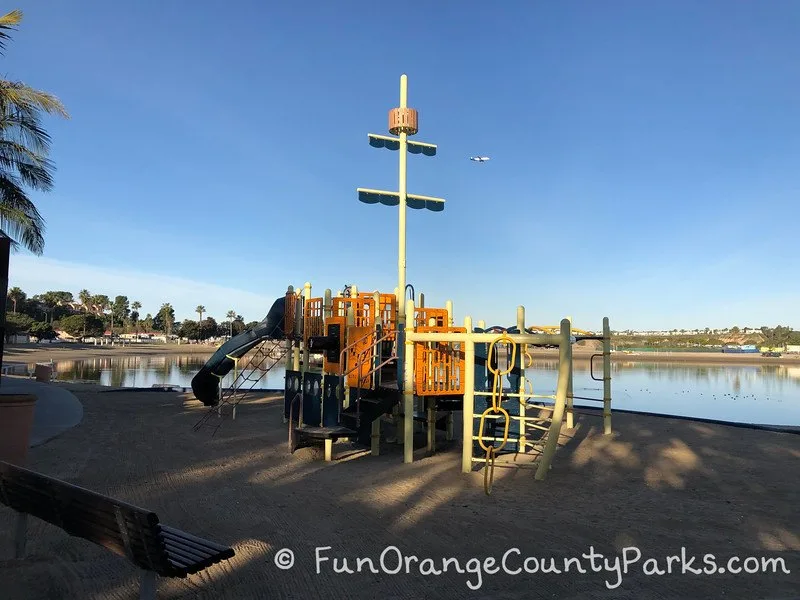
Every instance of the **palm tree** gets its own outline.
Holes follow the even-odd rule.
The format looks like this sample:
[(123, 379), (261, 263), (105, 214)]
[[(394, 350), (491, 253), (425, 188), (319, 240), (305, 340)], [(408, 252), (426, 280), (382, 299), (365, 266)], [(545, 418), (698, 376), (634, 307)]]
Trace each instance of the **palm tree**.
[(87, 289), (81, 289), (78, 295), (79, 301), (84, 309), (84, 311), (88, 313), (91, 307), (92, 296)]
[(137, 314), (136, 318), (134, 321), (135, 332), (138, 334), (138, 312), (142, 305), (139, 301), (134, 301), (131, 305), (131, 309)]
[(25, 299), (26, 295), (20, 288), (15, 286), (11, 288), (8, 292), (8, 298), (12, 301), (13, 305), (13, 313), (16, 313), (17, 303)]
[(161, 316), (164, 327), (165, 335), (170, 336), (172, 331), (172, 327), (174, 323), (174, 309), (170, 303), (164, 303), (161, 307), (158, 314)]
[(202, 322), (202, 316), (206, 311), (205, 307), (202, 305), (198, 305), (195, 310), (199, 315), (200, 317), (199, 322)]
[[(41, 116), (46, 113), (69, 118), (67, 111), (56, 97), (46, 92), (36, 90), (20, 82), (0, 80), (0, 233), (9, 238), (14, 248), (21, 246), (38, 256), (44, 252), (44, 220), (22, 186), (26, 186), (36, 191), (48, 191), (52, 189), (54, 165), (47, 157), (50, 149), (50, 137), (41, 125)], [(22, 22), (22, 11), (14, 10), (0, 17), (0, 55), (4, 52), (12, 30)]]
[(226, 315), (226, 317), (229, 321), (229, 337), (232, 337), (232, 324), (233, 320), (235, 320), (237, 315), (235, 311), (233, 310), (229, 310)]
[(90, 292), (86, 288), (79, 291), (78, 296), (79, 300), (86, 314), (84, 315), (83, 333), (83, 337), (81, 341), (83, 342), (86, 337), (86, 315), (89, 311), (91, 306), (92, 296)]
[[(92, 296), (91, 301), (94, 310), (102, 317), (107, 309), (110, 308), (111, 303), (109, 297), (104, 294)], [(111, 316), (111, 334), (113, 337), (113, 313)]]

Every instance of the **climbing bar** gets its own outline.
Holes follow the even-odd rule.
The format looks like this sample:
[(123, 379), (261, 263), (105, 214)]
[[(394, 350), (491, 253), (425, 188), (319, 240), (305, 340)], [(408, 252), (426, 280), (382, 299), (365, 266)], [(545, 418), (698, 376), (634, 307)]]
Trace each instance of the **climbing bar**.
[[(510, 415), (507, 416), (499, 414), (486, 414), (485, 417), (491, 419), (507, 418), (515, 420), (534, 421), (539, 421), (550, 420), (539, 417), (528, 416)], [(473, 414), (473, 418), (478, 419), (483, 418), (483, 415)], [(490, 408), (487, 410), (491, 410), (491, 406)]]
[[(410, 342), (439, 342), (462, 343), (468, 340), (477, 343), (482, 343), (491, 342), (497, 339), (497, 335), (490, 333), (445, 333), (423, 332), (407, 331), (406, 336), (406, 340)], [(518, 344), (541, 345), (548, 345), (559, 346), (562, 341), (561, 335), (541, 334), (509, 334), (513, 341)]]
[[(526, 393), (524, 394), (516, 392), (502, 392), (501, 395), (505, 397), (512, 398), (519, 398), (523, 397), (528, 398), (539, 398), (556, 399), (556, 395), (529, 394)], [(476, 396), (492, 396), (494, 392), (475, 391), (474, 394)]]
[[(494, 466), (505, 468), (534, 469), (538, 469), (538, 463), (524, 464), (517, 463), (499, 462), (495, 462), (493, 458), (491, 462), (492, 462)], [(482, 463), (487, 462), (486, 458), (477, 457), (473, 457), (471, 462)], [(514, 453), (503, 453), (504, 456), (507, 456)]]
[(509, 443), (521, 443), (522, 440), (518, 438), (506, 438), (486, 436), (473, 436), (473, 441), (479, 441), (483, 440), (488, 441), (505, 441)]
[(604, 398), (596, 398), (586, 397), (574, 395), (569, 395), (568, 393), (568, 398), (578, 399), (582, 400), (600, 402), (604, 402)]

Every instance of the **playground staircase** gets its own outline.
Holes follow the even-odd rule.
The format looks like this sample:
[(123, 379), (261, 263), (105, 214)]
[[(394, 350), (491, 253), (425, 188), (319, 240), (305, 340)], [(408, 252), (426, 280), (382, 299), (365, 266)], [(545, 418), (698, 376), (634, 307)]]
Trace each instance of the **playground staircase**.
[(229, 413), (234, 419), (237, 405), (247, 397), (248, 393), (254, 390), (256, 385), (285, 357), (287, 351), (282, 341), (269, 339), (260, 343), (243, 356), (235, 359), (234, 378), (231, 387), (226, 389), (222, 388), (220, 379), (220, 399), (218, 404), (210, 408), (194, 427), (195, 431), (207, 426), (213, 426), (215, 433), (221, 423), (213, 421), (212, 416), (216, 415), (222, 419), (224, 413)]
[[(346, 403), (344, 401), (338, 416), (338, 424), (325, 427), (305, 424), (301, 425), (292, 424), (290, 430), (290, 451), (311, 444), (316, 440), (347, 438), (356, 444), (370, 447), (372, 423), (385, 414), (390, 414), (396, 405), (401, 401), (402, 397), (398, 389), (397, 376), (397, 360), (393, 354), (391, 345), (384, 342), (377, 342), (380, 346), (380, 368), (371, 371), (364, 377), (372, 382), (374, 375), (375, 387), (350, 387)], [(302, 398), (298, 396), (290, 406), (290, 421), (294, 421)], [(374, 351), (376, 344), (372, 344), (370, 351)]]
[(397, 387), (397, 381), (379, 386), (375, 389), (350, 389), (349, 404), (340, 415), (340, 421), (341, 425), (354, 431), (355, 435), (352, 441), (368, 447), (371, 443), (371, 426), (373, 421), (388, 413), (400, 402), (402, 397)]

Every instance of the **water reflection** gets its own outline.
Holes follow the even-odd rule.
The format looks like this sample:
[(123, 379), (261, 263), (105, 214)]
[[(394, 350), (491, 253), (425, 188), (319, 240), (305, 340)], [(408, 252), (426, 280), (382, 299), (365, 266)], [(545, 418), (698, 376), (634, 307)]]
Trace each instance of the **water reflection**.
[[(770, 364), (758, 366), (638, 362), (633, 360), (612, 363), (612, 386), (613, 406), (617, 408), (724, 420), (800, 426), (800, 367)], [(155, 384), (167, 384), (190, 387), (192, 377), (206, 361), (202, 356), (132, 356), (61, 361), (55, 363), (57, 378), (61, 380), (88, 381), (116, 387), (151, 387)], [(558, 360), (546, 358), (534, 360), (526, 374), (536, 394), (551, 394), (555, 392)], [(573, 389), (575, 395), (602, 398), (602, 382), (591, 379), (588, 360), (575, 359)], [(255, 388), (283, 389), (284, 367), (278, 365), (265, 375)], [(595, 376), (602, 376), (600, 360), (594, 362)], [(245, 373), (254, 379), (263, 374), (263, 370)], [(232, 372), (223, 381), (223, 386), (232, 385)], [(586, 405), (597, 406), (594, 402), (575, 401)]]

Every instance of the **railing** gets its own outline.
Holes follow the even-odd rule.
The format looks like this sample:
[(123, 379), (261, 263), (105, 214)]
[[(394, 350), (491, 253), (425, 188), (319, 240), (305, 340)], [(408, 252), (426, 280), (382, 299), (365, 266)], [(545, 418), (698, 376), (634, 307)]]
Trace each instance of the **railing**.
[[(196, 431), (205, 426), (214, 414), (222, 418), (222, 408), (228, 406), (232, 407), (232, 415), (234, 419), (237, 405), (243, 400), (247, 392), (252, 391), (255, 387), (284, 357), (288, 351), (281, 340), (266, 340), (244, 356), (250, 356), (241, 368), (238, 363), (243, 357), (231, 358), (234, 362), (234, 381), (228, 390), (222, 390), (222, 383), (223, 377), (219, 377), (220, 393), (219, 403), (215, 406), (210, 408), (204, 416), (195, 424), (194, 429)], [(274, 361), (264, 368), (264, 363), (269, 360)], [(221, 424), (221, 421), (214, 430), (214, 435)], [(249, 382), (250, 386), (245, 389), (244, 385)]]
[[(361, 403), (361, 390), (367, 383), (372, 388), (372, 376), (382, 368), (397, 358), (394, 354), (382, 361), (379, 360), (378, 348), (382, 343), (390, 340), (394, 333), (380, 335), (381, 330), (373, 330), (355, 340), (340, 351), (340, 369), (339, 374), (340, 410), (343, 410), (345, 387), (344, 383), (346, 377), (348, 381), (348, 387), (356, 387), (356, 414), (357, 426), (360, 426)], [(358, 373), (353, 381), (355, 385), (351, 385), (349, 376), (354, 372)], [(345, 361), (349, 353), (349, 358)]]

